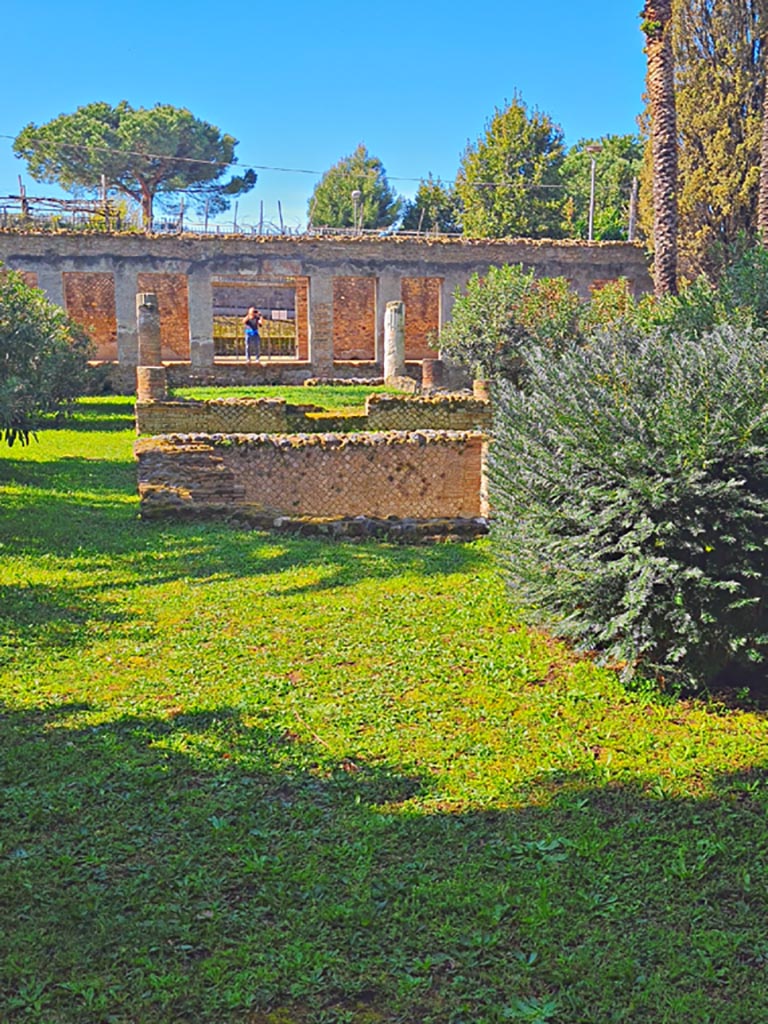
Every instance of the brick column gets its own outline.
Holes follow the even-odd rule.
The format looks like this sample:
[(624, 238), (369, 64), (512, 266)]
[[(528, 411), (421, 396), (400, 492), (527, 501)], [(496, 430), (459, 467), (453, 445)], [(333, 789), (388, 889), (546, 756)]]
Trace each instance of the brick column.
[(333, 276), (329, 273), (315, 274), (310, 277), (309, 290), (309, 357), (313, 373), (318, 376), (331, 375), (333, 370)]
[(167, 397), (167, 372), (165, 366), (138, 366), (136, 370), (137, 378), (137, 402), (164, 401)]
[(195, 367), (211, 367), (214, 361), (213, 318), (213, 291), (211, 277), (208, 270), (195, 268), (190, 271), (188, 282), (188, 309), (190, 336), (190, 364)]
[(137, 366), (138, 362), (138, 336), (136, 315), (137, 271), (126, 261), (115, 260), (114, 269), (115, 293), (115, 310), (117, 329), (117, 350), (119, 365)]
[(161, 366), (161, 345), (160, 318), (157, 295), (150, 292), (142, 292), (136, 294), (136, 316), (138, 340), (138, 351), (139, 365), (149, 367)]

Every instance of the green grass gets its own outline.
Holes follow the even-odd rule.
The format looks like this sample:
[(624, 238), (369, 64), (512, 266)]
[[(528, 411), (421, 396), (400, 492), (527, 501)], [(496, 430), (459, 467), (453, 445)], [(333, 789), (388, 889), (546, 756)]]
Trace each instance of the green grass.
[(174, 388), (172, 397), (179, 398), (209, 399), (240, 397), (250, 398), (273, 397), (283, 398), (288, 403), (302, 405), (312, 404), (326, 410), (352, 414), (364, 412), (367, 395), (372, 394), (393, 394), (392, 389), (384, 386), (340, 385), (322, 385), (307, 387), (301, 386), (270, 385), (257, 387), (204, 387)]
[(129, 401), (112, 398), (83, 402), (75, 422), (41, 434), (39, 443), (0, 451), (0, 1018), (4, 1024), (498, 1024), (507, 1020), (567, 1024), (751, 1024), (768, 1020), (768, 802), (765, 719), (761, 711), (626, 692), (614, 677), (517, 625), (515, 612), (496, 578), (487, 543), (422, 549), (290, 539), (208, 525), (156, 525), (138, 521)]

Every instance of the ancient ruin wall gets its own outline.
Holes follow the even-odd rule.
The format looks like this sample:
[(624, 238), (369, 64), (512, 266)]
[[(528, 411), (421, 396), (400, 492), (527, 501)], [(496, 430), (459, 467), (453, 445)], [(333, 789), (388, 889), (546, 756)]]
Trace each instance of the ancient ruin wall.
[[(339, 420), (333, 414), (317, 415), (308, 389), (309, 407), (297, 406), (276, 398), (233, 398), (202, 401), (182, 400), (136, 401), (137, 434), (156, 435), (174, 433), (270, 433), (335, 431), (338, 427), (326, 425), (330, 419)], [(379, 432), (388, 431), (448, 430), (459, 431), (489, 431), (491, 427), (491, 414), (489, 402), (461, 395), (411, 396), (373, 394), (368, 397), (365, 415), (353, 417), (354, 429)]]
[(154, 437), (137, 441), (134, 450), (138, 459), (139, 493), (144, 517), (185, 513), (228, 515), (242, 508), (277, 516), (345, 517), (354, 516), (413, 518), (419, 519), (482, 516), (481, 487), (484, 438), (480, 432), (419, 431), (412, 432), (300, 435), (189, 434)]
[(285, 433), (288, 428), (285, 400), (272, 398), (256, 399), (240, 399), (235, 398), (203, 401), (138, 401), (135, 406), (137, 433), (143, 435), (150, 434), (154, 435), (174, 433)]
[(491, 408), (489, 402), (466, 396), (453, 394), (429, 396), (391, 395), (372, 394), (366, 401), (367, 429), (374, 431), (406, 431), (424, 429), (470, 431), (476, 430), (489, 431), (491, 427)]

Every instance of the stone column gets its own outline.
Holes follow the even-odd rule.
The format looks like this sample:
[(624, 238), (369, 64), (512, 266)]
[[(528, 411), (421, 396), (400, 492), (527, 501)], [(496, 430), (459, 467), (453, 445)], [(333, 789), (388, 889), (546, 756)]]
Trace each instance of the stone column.
[(193, 367), (211, 367), (214, 363), (213, 317), (213, 288), (210, 274), (207, 270), (193, 269), (188, 278), (188, 310), (190, 334), (190, 362)]
[(384, 338), (384, 375), (385, 381), (397, 377), (405, 376), (405, 307), (402, 301), (391, 301), (386, 304)]
[(333, 276), (329, 274), (315, 274), (310, 275), (309, 288), (309, 357), (313, 374), (317, 376), (331, 376), (333, 372)]
[(386, 309), (389, 302), (401, 300), (401, 276), (389, 270), (383, 270), (380, 274), (377, 281), (377, 320), (376, 343), (376, 360), (381, 366), (384, 362), (384, 346)]
[(136, 293), (136, 316), (138, 340), (138, 363), (142, 366), (159, 366), (161, 362), (161, 350), (160, 317), (156, 293)]
[(119, 365), (134, 366), (138, 365), (138, 339), (136, 310), (137, 274), (127, 261), (117, 260), (114, 267), (115, 291), (115, 308), (117, 328), (117, 345), (118, 361)]

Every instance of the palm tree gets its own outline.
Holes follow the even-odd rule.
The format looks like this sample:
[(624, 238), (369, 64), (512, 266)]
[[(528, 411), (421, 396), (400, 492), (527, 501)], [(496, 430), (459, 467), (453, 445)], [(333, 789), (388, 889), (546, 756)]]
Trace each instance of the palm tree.
[(672, 0), (645, 0), (642, 27), (646, 37), (647, 79), (650, 112), (653, 173), (654, 239), (654, 282), (656, 295), (677, 294), (677, 247), (678, 225), (677, 190), (678, 163), (677, 154), (677, 125), (674, 82), (674, 62), (671, 41)]
[[(760, 152), (761, 163), (758, 199), (758, 239), (762, 245), (768, 247), (768, 63), (763, 78), (763, 86), (764, 92), (762, 114), (762, 128)], [(764, 50), (768, 43), (768, 10), (762, 9), (760, 13), (759, 27), (761, 44)], [(761, 7), (765, 9), (768, 5), (763, 3)]]

